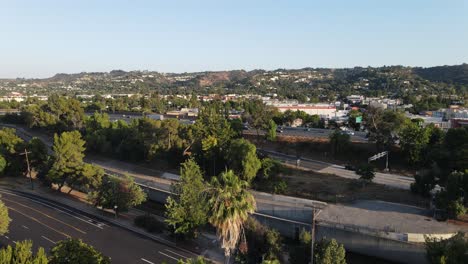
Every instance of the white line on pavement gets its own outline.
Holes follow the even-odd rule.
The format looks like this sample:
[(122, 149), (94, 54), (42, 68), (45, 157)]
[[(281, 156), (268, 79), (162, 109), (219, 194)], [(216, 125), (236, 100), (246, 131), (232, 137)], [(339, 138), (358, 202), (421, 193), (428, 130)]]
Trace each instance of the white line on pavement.
[(29, 197), (19, 195), (2, 190), (0, 193), (8, 194), (14, 196), (21, 197), (32, 201), (42, 205), (61, 212), (79, 220), (99, 228), (102, 229), (104, 228), (87, 220), (67, 212), (66, 211), (72, 212), (81, 216), (88, 218), (92, 220), (91, 218), (84, 216), (81, 214), (70, 210), (60, 206), (56, 204), (52, 204), (55, 206), (53, 206), (49, 204), (50, 202), (45, 203), (37, 200), (38, 199), (33, 199)]
[(29, 229), (27, 226), (23, 225), (21, 226), (25, 229)]
[(8, 236), (4, 236), (5, 238), (10, 239)]
[(186, 259), (190, 258), (183, 255), (179, 254), (168, 249), (164, 249), (167, 251), (173, 254), (181, 257), (185, 259)]
[(44, 236), (41, 236), (42, 238), (54, 244), (56, 244), (56, 242)]
[(168, 257), (177, 261), (180, 259), (178, 259), (173, 257), (159, 251), (158, 253), (164, 256)]
[(156, 264), (152, 262), (143, 258), (141, 258), (141, 260), (147, 263), (154, 264)]

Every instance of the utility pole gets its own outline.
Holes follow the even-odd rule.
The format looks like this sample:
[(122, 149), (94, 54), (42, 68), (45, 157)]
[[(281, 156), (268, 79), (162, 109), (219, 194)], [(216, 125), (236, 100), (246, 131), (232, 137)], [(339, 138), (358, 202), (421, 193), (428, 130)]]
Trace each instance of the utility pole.
[(316, 216), (317, 218), (321, 211), (321, 209), (319, 209), (313, 208), (312, 213), (312, 217), (311, 234), (311, 259), (310, 263), (313, 264), (314, 262), (314, 253), (315, 235), (315, 230)]
[(32, 191), (33, 189), (34, 191), (34, 186), (31, 174), (30, 165), (28, 155), (29, 153), (33, 153), (32, 152), (28, 152), (26, 148), (25, 147), (24, 153), (20, 153), (20, 155), (25, 155), (26, 160), (27, 164), (27, 170), (30, 181)]

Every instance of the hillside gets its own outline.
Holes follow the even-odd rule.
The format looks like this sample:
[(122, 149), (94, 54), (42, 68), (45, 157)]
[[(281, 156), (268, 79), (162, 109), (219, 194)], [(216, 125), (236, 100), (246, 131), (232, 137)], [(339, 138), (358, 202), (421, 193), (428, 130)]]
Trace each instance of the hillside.
[(30, 79), (0, 80), (0, 89), (4, 94), (8, 91), (15, 91), (27, 93), (49, 93), (58, 92), (68, 94), (91, 93), (160, 93), (164, 94), (177, 93), (253, 93), (265, 95), (275, 94), (281, 97), (295, 99), (302, 101), (321, 101), (326, 100), (331, 101), (352, 94), (361, 94), (369, 96), (379, 96), (384, 95), (404, 97), (408, 96), (449, 95), (455, 94), (465, 98), (468, 90), (468, 64), (461, 65), (429, 67), (429, 68), (397, 66), (343, 68), (339, 69), (323, 68), (279, 69), (270, 71), (260, 70), (247, 71), (243, 70), (198, 72), (190, 73), (163, 73), (152, 71), (132, 71), (114, 70), (110, 72), (86, 72), (71, 74), (61, 73), (49, 78), (41, 79)]

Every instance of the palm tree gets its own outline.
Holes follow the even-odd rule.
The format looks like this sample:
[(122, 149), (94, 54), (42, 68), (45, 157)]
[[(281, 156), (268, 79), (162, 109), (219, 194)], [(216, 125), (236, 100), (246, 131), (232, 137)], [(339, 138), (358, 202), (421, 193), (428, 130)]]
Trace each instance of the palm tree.
[(225, 259), (226, 263), (229, 263), (229, 258), (232, 250), (236, 247), (243, 229), (243, 224), (247, 219), (250, 213), (254, 213), (256, 206), (253, 195), (247, 191), (248, 183), (237, 176), (231, 170), (221, 174), (217, 177), (213, 177), (211, 183), (209, 203), (210, 209), (209, 221), (217, 230), (218, 239), (221, 241), (221, 246), (225, 251)]

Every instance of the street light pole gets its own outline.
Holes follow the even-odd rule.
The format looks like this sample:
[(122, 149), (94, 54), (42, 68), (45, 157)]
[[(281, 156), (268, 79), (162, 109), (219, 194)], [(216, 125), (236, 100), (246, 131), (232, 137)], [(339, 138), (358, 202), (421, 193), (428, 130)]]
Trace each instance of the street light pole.
[(315, 229), (316, 217), (320, 214), (321, 210), (322, 209), (315, 209), (315, 207), (312, 211), (312, 218), (311, 235), (311, 259), (310, 263), (313, 264), (314, 262), (314, 253), (315, 235)]
[(24, 153), (20, 153), (20, 155), (25, 155), (26, 160), (27, 164), (27, 171), (30, 181), (32, 191), (33, 189), (34, 191), (34, 186), (32, 178), (31, 173), (30, 165), (28, 155), (29, 153), (33, 153), (32, 152), (28, 152), (26, 148), (25, 147)]

